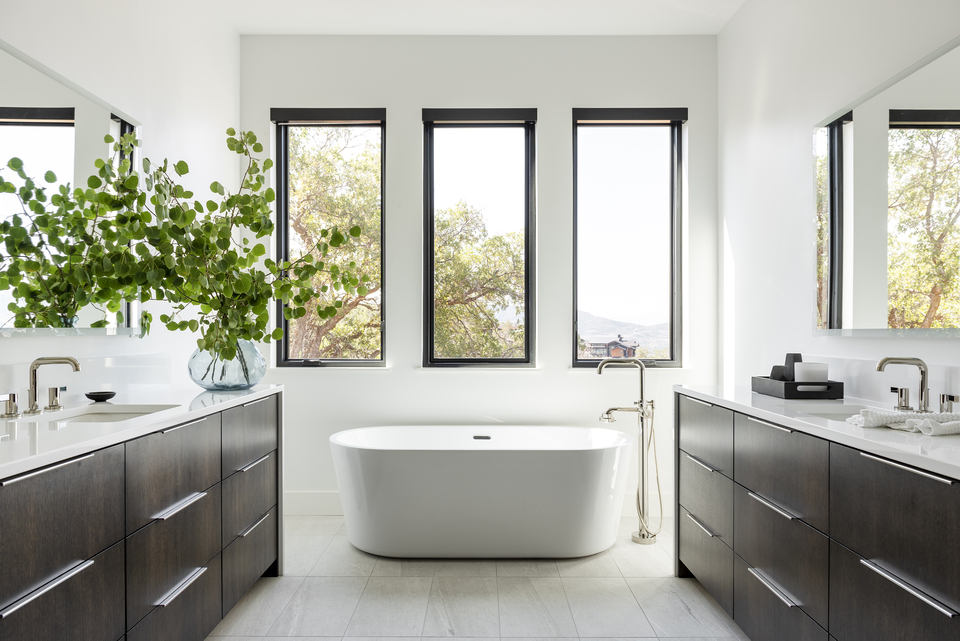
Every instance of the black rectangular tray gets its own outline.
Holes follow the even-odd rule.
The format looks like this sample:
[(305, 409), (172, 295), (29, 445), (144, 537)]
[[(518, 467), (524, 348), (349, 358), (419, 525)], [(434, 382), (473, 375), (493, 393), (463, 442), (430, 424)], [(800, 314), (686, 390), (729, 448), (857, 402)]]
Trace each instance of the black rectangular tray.
[[(753, 376), (752, 381), (752, 391), (762, 394), (785, 399), (840, 399), (844, 398), (843, 383), (835, 381), (817, 382), (802, 382), (773, 380), (766, 376)], [(798, 387), (811, 385), (828, 386), (825, 391), (799, 391)]]

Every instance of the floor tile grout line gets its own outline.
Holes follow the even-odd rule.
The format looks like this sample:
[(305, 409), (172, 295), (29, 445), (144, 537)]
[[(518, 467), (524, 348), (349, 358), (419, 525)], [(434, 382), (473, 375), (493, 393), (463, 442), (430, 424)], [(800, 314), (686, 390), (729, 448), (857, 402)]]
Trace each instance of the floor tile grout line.
[(654, 626), (639, 600), (627, 581), (624, 579), (628, 589), (633, 597), (646, 621), (650, 628), (654, 633), (655, 637), (659, 639), (659, 635), (657, 634), (655, 626)]
[[(341, 634), (341, 638), (348, 636), (346, 633), (349, 629), (350, 626), (357, 611), (367, 588), (369, 584), (371, 576), (370, 578), (369, 574), (365, 579), (364, 587), (359, 597), (351, 615), (347, 622), (346, 626), (342, 635)], [(330, 578), (336, 578), (335, 576)]]

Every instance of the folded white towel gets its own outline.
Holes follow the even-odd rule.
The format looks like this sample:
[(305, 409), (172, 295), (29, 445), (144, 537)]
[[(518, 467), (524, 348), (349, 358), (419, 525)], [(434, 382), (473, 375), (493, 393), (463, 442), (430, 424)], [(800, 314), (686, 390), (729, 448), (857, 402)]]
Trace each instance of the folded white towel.
[(960, 421), (952, 421), (942, 422), (930, 418), (926, 419), (908, 419), (907, 425), (915, 430), (920, 432), (928, 436), (936, 436), (956, 434), (960, 434)]
[(929, 436), (956, 434), (960, 433), (960, 413), (929, 413), (871, 410), (863, 409), (859, 415), (848, 418), (847, 422), (860, 427), (887, 427), (909, 432), (920, 432)]

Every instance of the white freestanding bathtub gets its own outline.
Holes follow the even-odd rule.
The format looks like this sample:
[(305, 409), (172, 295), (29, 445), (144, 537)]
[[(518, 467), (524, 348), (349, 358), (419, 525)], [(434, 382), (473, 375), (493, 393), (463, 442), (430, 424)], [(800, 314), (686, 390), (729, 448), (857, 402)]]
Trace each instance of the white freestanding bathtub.
[(630, 460), (632, 437), (611, 429), (533, 426), (400, 426), (361, 428), (335, 433), (330, 439), (349, 540), (357, 548), (376, 555), (411, 558), (567, 558), (595, 554), (610, 547), (616, 538)]

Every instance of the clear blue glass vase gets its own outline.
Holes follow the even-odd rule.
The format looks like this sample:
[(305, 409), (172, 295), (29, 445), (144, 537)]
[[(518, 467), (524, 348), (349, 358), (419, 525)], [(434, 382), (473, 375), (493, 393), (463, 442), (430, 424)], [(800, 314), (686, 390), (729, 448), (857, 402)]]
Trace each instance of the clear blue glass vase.
[(224, 361), (208, 351), (195, 350), (188, 362), (188, 368), (191, 379), (198, 385), (209, 390), (238, 390), (250, 388), (258, 383), (266, 373), (266, 362), (256, 345), (252, 342), (240, 339), (236, 356), (232, 360)]

